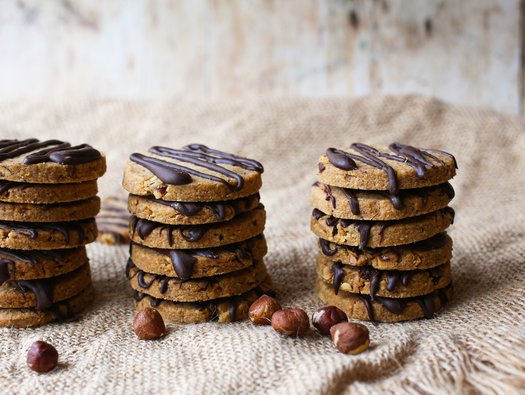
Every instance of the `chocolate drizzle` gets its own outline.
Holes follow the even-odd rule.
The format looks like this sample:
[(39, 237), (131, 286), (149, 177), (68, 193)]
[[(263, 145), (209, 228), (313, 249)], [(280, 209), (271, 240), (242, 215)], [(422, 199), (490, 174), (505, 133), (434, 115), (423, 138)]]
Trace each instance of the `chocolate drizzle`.
[(388, 147), (394, 154), (382, 152), (366, 144), (354, 143), (349, 147), (360, 154), (360, 155), (340, 150), (333, 148), (329, 148), (326, 152), (328, 159), (334, 166), (343, 170), (353, 170), (357, 169), (356, 160), (384, 171), (387, 174), (389, 182), (389, 191), (391, 195), (397, 195), (399, 190), (397, 177), (393, 168), (381, 159), (386, 159), (403, 163), (411, 167), (415, 170), (418, 177), (422, 177), (426, 174), (427, 168), (435, 167), (433, 162), (443, 163), (443, 161), (429, 152), (438, 152), (452, 157), (457, 168), (456, 160), (452, 155), (442, 151), (419, 148), (395, 142)]
[(0, 162), (7, 159), (11, 159), (21, 155), (31, 153), (24, 158), (23, 163), (27, 165), (48, 162), (53, 162), (64, 165), (74, 165), (89, 162), (101, 158), (101, 155), (99, 151), (86, 144), (72, 146), (69, 143), (58, 140), (51, 140), (41, 141), (34, 139), (18, 140), (0, 140)]
[[(193, 167), (189, 167), (172, 162), (163, 160), (156, 157), (151, 157), (136, 153), (130, 155), (130, 160), (148, 169), (162, 181), (167, 184), (176, 185), (184, 185), (192, 182), (192, 175), (223, 184), (232, 190), (238, 191), (241, 190), (244, 184), (244, 178), (239, 174), (221, 165), (227, 165), (233, 167), (237, 167), (260, 173), (264, 170), (261, 164), (257, 161), (230, 154), (217, 150), (212, 149), (200, 144), (190, 144), (178, 150), (159, 146), (150, 147), (149, 152), (159, 156), (174, 159), (179, 162), (188, 163), (193, 165)], [(205, 173), (196, 169), (194, 167), (205, 169), (211, 172), (234, 180), (234, 184), (227, 181), (227, 180), (216, 175)]]
[(356, 193), (351, 189), (346, 188), (342, 188), (342, 190), (345, 195), (348, 199), (352, 214), (357, 215), (361, 214), (360, 213), (360, 208), (358, 199)]
[(338, 245), (336, 243), (335, 246), (332, 250), (330, 247), (330, 242), (326, 240), (322, 239), (319, 239), (319, 243), (322, 251), (325, 256), (331, 256), (335, 255), (338, 249)]
[(334, 288), (336, 296), (338, 294), (340, 286), (344, 277), (344, 273), (343, 266), (341, 262), (336, 262), (332, 264), (331, 270), (333, 275), (333, 279), (332, 284)]
[(169, 250), (168, 253), (172, 262), (173, 268), (177, 275), (181, 280), (188, 280), (193, 275), (194, 266), (197, 261), (197, 259), (191, 255), (181, 250)]
[(2, 285), (6, 280), (7, 282), (10, 278), (10, 273), (9, 266), (14, 264), (14, 262), (8, 259), (0, 258), (0, 285)]
[(51, 281), (47, 279), (43, 279), (41, 280), (22, 280), (14, 281), (22, 292), (26, 292), (30, 291), (34, 293), (37, 303), (35, 309), (38, 311), (50, 308), (53, 304), (53, 285)]
[(31, 184), (18, 182), (10, 181), (0, 180), (0, 195), (4, 194), (10, 190), (11, 189), (17, 187), (24, 187), (29, 185)]

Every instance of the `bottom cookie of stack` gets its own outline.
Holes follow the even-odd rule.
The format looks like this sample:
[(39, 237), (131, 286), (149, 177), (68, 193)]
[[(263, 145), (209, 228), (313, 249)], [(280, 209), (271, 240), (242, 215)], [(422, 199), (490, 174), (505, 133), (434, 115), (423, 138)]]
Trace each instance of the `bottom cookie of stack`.
[(173, 323), (198, 323), (215, 320), (222, 323), (240, 320), (247, 318), (248, 309), (251, 303), (263, 293), (271, 292), (272, 285), (263, 262), (259, 261), (252, 266), (232, 272), (211, 277), (195, 278), (185, 281), (175, 277), (169, 277), (162, 275), (147, 273), (141, 270), (130, 260), (127, 267), (126, 273), (134, 293), (137, 312), (147, 307), (155, 307), (161, 314), (166, 322)]

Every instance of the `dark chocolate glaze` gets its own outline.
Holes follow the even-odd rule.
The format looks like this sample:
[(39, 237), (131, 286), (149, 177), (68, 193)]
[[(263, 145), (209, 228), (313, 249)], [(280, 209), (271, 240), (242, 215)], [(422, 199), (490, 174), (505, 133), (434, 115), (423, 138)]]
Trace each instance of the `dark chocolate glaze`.
[(336, 296), (338, 294), (340, 286), (344, 277), (344, 273), (343, 266), (341, 262), (335, 262), (334, 264), (333, 262), (331, 269), (333, 276), (333, 280), (332, 284), (334, 288)]
[(330, 247), (330, 242), (326, 240), (322, 239), (319, 239), (320, 246), (322, 251), (325, 256), (334, 256), (337, 251), (338, 247), (336, 244), (335, 246), (332, 250)]
[(22, 292), (26, 292), (30, 291), (34, 293), (36, 298), (37, 303), (35, 309), (38, 311), (50, 308), (53, 304), (53, 284), (51, 280), (47, 279), (40, 280), (22, 280), (14, 281)]
[(188, 280), (193, 275), (194, 266), (197, 261), (197, 259), (188, 253), (181, 250), (169, 250), (168, 253), (172, 262), (173, 267), (178, 277), (182, 280)]
[(37, 139), (27, 139), (22, 141), (16, 140), (0, 140), (0, 162), (4, 160), (14, 158), (24, 154), (30, 154), (25, 156), (23, 161), (26, 165), (48, 162), (53, 162), (65, 165), (74, 165), (89, 162), (101, 158), (101, 155), (99, 151), (86, 144), (72, 146), (69, 143), (58, 140), (47, 140), (42, 142)]
[(14, 262), (8, 259), (2, 258), (0, 258), (0, 285), (2, 285), (6, 280), (7, 282), (10, 278), (10, 271), (9, 266), (13, 265), (15, 263)]
[(347, 198), (348, 199), (352, 214), (357, 215), (361, 214), (360, 213), (360, 208), (358, 199), (356, 193), (351, 189), (345, 188), (341, 188), (344, 194)]
[(189, 167), (136, 153), (132, 154), (130, 159), (149, 170), (165, 183), (175, 185), (183, 185), (192, 182), (192, 175), (223, 184), (229, 188), (236, 191), (241, 190), (244, 184), (244, 177), (221, 165), (227, 165), (233, 167), (239, 167), (244, 169), (261, 173), (264, 171), (263, 167), (258, 161), (240, 157), (220, 151), (212, 149), (200, 144), (190, 144), (178, 150), (165, 147), (155, 146), (149, 149), (150, 153), (160, 156), (175, 159), (180, 162), (190, 163), (195, 166), (234, 180), (233, 184), (222, 178), (215, 175), (202, 172), (193, 167)]
[(439, 152), (454, 158), (454, 162), (457, 168), (456, 160), (452, 155), (442, 151), (419, 148), (395, 142), (388, 147), (394, 154), (382, 152), (368, 145), (359, 143), (354, 143), (349, 147), (361, 155), (330, 148), (326, 152), (328, 159), (334, 166), (343, 170), (353, 170), (357, 169), (356, 160), (382, 170), (387, 174), (389, 182), (389, 191), (391, 195), (397, 195), (399, 190), (397, 177), (393, 168), (381, 159), (387, 159), (404, 163), (414, 169), (418, 177), (422, 177), (426, 174), (427, 168), (435, 167), (433, 162), (443, 163), (444, 162), (429, 152)]
[(319, 162), (318, 165), (319, 174), (320, 173), (322, 173), (325, 169), (325, 168), (324, 164)]
[(317, 220), (318, 220), (322, 217), (326, 215), (326, 214), (321, 211), (317, 209), (313, 209), (312, 214), (313, 217)]

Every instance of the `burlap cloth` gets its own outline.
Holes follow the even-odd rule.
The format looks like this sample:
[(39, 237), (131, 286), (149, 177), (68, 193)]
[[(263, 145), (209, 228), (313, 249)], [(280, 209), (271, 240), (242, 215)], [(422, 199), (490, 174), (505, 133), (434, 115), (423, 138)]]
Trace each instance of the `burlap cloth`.
[[(55, 105), (45, 103), (0, 105), (1, 137), (55, 137), (92, 144), (106, 153), (110, 171), (100, 182), (101, 195), (121, 193), (120, 182), (125, 159), (132, 152), (157, 144), (180, 146), (194, 141), (259, 159), (265, 166), (262, 198), (268, 213), (266, 233), (270, 249), (266, 261), (283, 306), (302, 306), (309, 314), (320, 305), (313, 292), (316, 242), (309, 230), (310, 213), (309, 188), (314, 178), (318, 156), (330, 145), (345, 145), (355, 141), (382, 143), (396, 140), (421, 146), (442, 148), (458, 156), (459, 172), (453, 183), (458, 195), (453, 202), (457, 220), (450, 232), (454, 240), (453, 272), (455, 281), (455, 299), (437, 319), (397, 324), (370, 325), (372, 344), (370, 350), (356, 357), (339, 354), (328, 339), (314, 333), (303, 338), (283, 338), (268, 327), (256, 327), (247, 322), (224, 325), (214, 323), (171, 327), (169, 335), (161, 341), (139, 341), (130, 329), (134, 311), (124, 275), (127, 247), (107, 247), (94, 243), (89, 248), (98, 300), (81, 321), (32, 329), (0, 329), (0, 393), (327, 393), (417, 393), (440, 394), (481, 392), (510, 394), (524, 391), (525, 383), (525, 181), (525, 133), (523, 121), (487, 111), (449, 106), (439, 101), (418, 97), (378, 97), (355, 100), (269, 100), (227, 103), (179, 103), (163, 104), (107, 102)], [(60, 354), (60, 367), (50, 374), (36, 375), (25, 365), (26, 349), (38, 338), (54, 343)]]

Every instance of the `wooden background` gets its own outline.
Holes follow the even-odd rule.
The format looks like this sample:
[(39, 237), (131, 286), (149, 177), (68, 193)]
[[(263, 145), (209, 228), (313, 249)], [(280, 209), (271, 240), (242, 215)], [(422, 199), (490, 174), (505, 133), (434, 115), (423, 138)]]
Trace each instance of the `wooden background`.
[(353, 96), (380, 93), (398, 94), (417, 93), (436, 96), (451, 102), (488, 107), (510, 114), (523, 113), (523, 0), (371, 0), (367, 1), (317, 0), (183, 0), (176, 1), (132, 0), (1, 0), (0, 5), (0, 100), (61, 100), (110, 98), (139, 99), (213, 98), (267, 96)]

